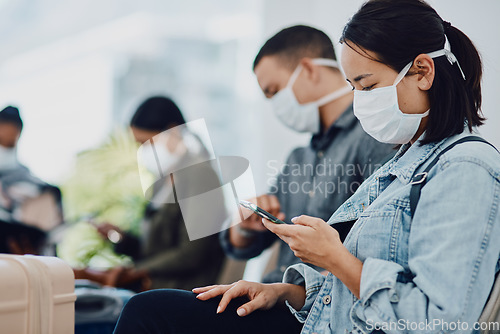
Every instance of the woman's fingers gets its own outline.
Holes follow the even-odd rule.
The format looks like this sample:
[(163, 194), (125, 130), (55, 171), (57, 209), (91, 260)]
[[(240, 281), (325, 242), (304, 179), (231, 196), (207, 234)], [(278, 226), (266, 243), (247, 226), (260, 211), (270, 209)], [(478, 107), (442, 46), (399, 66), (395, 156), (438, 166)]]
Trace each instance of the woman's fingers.
[(259, 309), (267, 309), (271, 307), (273, 305), (266, 305), (265, 300), (265, 298), (259, 296), (254, 299), (244, 304), (237, 309), (237, 314), (241, 317), (245, 316)]
[(192, 289), (192, 292), (197, 294), (205, 292), (210, 290), (214, 288), (220, 286), (218, 285), (209, 285), (211, 286), (199, 287)]
[(292, 218), (293, 225), (287, 224), (277, 224), (273, 223), (266, 219), (262, 219), (263, 225), (270, 231), (278, 235), (282, 239), (286, 241), (285, 238), (292, 238), (296, 236), (303, 231), (307, 230), (304, 228), (309, 228), (318, 229), (323, 224), (327, 224), (321, 219), (304, 215)]
[[(201, 293), (196, 296), (197, 299), (202, 300), (207, 300), (223, 294), (230, 289), (231, 289), (231, 285), (220, 285), (213, 287), (213, 288)], [(194, 293), (199, 293), (197, 292), (196, 292)]]
[(268, 220), (263, 218), (262, 221), (263, 225), (270, 231), (278, 235), (278, 236), (291, 237), (295, 235), (298, 226), (294, 225), (284, 224), (279, 224), (273, 223)]
[(291, 220), (294, 224), (299, 225), (308, 226), (313, 228), (317, 226), (321, 223), (325, 223), (322, 219), (305, 215), (301, 215), (293, 218)]
[(242, 296), (246, 294), (248, 290), (248, 287), (244, 286), (244, 284), (236, 284), (225, 292), (222, 297), (221, 301), (220, 301), (216, 312), (218, 313), (222, 313), (226, 308), (230, 301), (235, 298)]

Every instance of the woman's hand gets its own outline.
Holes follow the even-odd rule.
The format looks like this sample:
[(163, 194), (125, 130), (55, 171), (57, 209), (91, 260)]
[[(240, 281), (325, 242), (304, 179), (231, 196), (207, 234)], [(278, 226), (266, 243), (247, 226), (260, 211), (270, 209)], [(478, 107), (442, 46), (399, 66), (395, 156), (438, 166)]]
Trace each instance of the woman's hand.
[(359, 294), (362, 266), (362, 262), (351, 254), (344, 246), (337, 231), (321, 219), (303, 215), (292, 219), (293, 225), (283, 224), (275, 224), (263, 218), (263, 225), (288, 244), (295, 255), (303, 261), (318, 266), (327, 270), (338, 278), (350, 289), (353, 294), (359, 298)]
[(197, 298), (201, 300), (207, 300), (222, 295), (222, 297), (217, 309), (217, 313), (222, 313), (232, 299), (245, 296), (249, 298), (249, 302), (241, 306), (237, 310), (238, 316), (245, 316), (256, 310), (261, 309), (267, 310), (279, 303), (283, 303), (286, 299), (295, 309), (301, 309), (305, 302), (305, 291), (304, 287), (291, 284), (278, 283), (272, 284), (266, 284), (243, 281), (239, 281), (229, 285), (215, 285), (193, 289), (192, 291), (197, 294)]
[(274, 224), (267, 220), (263, 219), (263, 223), (270, 231), (274, 233), (289, 245), (294, 254), (303, 261), (327, 269), (329, 272), (335, 264), (338, 255), (345, 248), (340, 239), (338, 232), (324, 221), (319, 218), (303, 215), (292, 219), (293, 225)]

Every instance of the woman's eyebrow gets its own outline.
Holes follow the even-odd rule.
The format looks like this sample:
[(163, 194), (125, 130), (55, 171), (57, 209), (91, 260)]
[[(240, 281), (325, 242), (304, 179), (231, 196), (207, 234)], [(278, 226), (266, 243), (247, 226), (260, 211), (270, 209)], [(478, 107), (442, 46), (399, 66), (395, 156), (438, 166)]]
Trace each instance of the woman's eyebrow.
[[(359, 75), (353, 79), (354, 82), (358, 82), (363, 79), (372, 75), (373, 74), (363, 74)], [(346, 81), (350, 83), (353, 83), (348, 79), (346, 77)]]
[(373, 74), (362, 74), (354, 78), (354, 81), (357, 82), (363, 79), (372, 75)]

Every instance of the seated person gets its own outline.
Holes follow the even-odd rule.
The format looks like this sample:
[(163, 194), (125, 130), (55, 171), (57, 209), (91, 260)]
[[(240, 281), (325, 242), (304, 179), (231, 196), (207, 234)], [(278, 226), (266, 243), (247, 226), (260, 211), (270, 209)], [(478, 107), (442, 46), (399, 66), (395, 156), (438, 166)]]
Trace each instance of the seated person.
[[(329, 270), (326, 277), (304, 264), (296, 264), (287, 269), (282, 283), (265, 284), (241, 281), (232, 285), (210, 286), (189, 291), (159, 290), (136, 295), (125, 305), (114, 334), (219, 333), (308, 333), (478, 333), (477, 324), (500, 268), (500, 153), (473, 132), (485, 121), (480, 111), (482, 66), (478, 51), (464, 33), (441, 18), (431, 6), (420, 0), (369, 0), (349, 21), (342, 34), (342, 67), (354, 90), (354, 112), (367, 132), (381, 142), (402, 145), (396, 155), (364, 182), (352, 196), (326, 222), (322, 219), (303, 215), (292, 219), (293, 224), (275, 224), (263, 220), (264, 226), (285, 241), (298, 258)], [(343, 243), (332, 225), (351, 220), (355, 222)]]
[(18, 108), (9, 106), (0, 111), (0, 230), (0, 252), (20, 254), (39, 254), (42, 250), (47, 232), (62, 223), (61, 196), (59, 189), (46, 183), (32, 175), (28, 168), (19, 162), (17, 156), (17, 146), (23, 127), (23, 123)]
[[(194, 173), (187, 178), (176, 180), (176, 186), (172, 187), (169, 171), (173, 165), (181, 163), (185, 165), (202, 162), (208, 159), (208, 153), (199, 138), (185, 129), (178, 132), (169, 131), (169, 137), (163, 136), (162, 132), (186, 123), (179, 109), (173, 101), (164, 97), (151, 97), (141, 104), (132, 118), (130, 126), (136, 141), (141, 144), (148, 142), (153, 138), (160, 166), (156, 165), (156, 160), (144, 159), (145, 165), (158, 179), (150, 189), (152, 190), (150, 201), (146, 208), (141, 226), (141, 235), (136, 237), (109, 223), (98, 225), (97, 228), (102, 237), (113, 242), (115, 252), (133, 257), (134, 268), (115, 268), (105, 273), (99, 273), (88, 269), (75, 271), (77, 277), (96, 280), (107, 285), (124, 286), (131, 282), (138, 281), (146, 282), (146, 287), (157, 288), (182, 288), (189, 289), (200, 284), (213, 284), (217, 279), (223, 262), (225, 258), (216, 234), (190, 241), (179, 205), (176, 201), (175, 189), (182, 182), (182, 188), (194, 188), (198, 184), (205, 182), (206, 173)], [(219, 207), (213, 207), (217, 212), (200, 212), (199, 222), (212, 216), (219, 220), (223, 220)], [(211, 168), (208, 172), (212, 181), (219, 182), (214, 172)], [(213, 199), (223, 204), (225, 199)], [(188, 140), (191, 146), (186, 145)], [(192, 212), (197, 208), (191, 208)], [(147, 284), (150, 279), (151, 285)]]

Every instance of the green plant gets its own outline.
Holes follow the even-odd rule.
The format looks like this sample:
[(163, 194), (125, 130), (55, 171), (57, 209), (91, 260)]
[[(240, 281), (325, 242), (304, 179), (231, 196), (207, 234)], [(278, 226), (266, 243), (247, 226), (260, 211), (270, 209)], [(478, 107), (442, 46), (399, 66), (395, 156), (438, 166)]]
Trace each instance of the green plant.
[(58, 246), (58, 255), (72, 265), (78, 267), (109, 267), (127, 262), (127, 258), (114, 253), (110, 243), (102, 239), (88, 220), (91, 219), (96, 222), (108, 222), (134, 234), (138, 234), (140, 222), (147, 202), (142, 191), (137, 162), (137, 144), (129, 131), (122, 129), (114, 130), (100, 147), (80, 153), (77, 157), (74, 172), (68, 180), (62, 186), (64, 208), (66, 221), (74, 223), (69, 228), (63, 240)]

